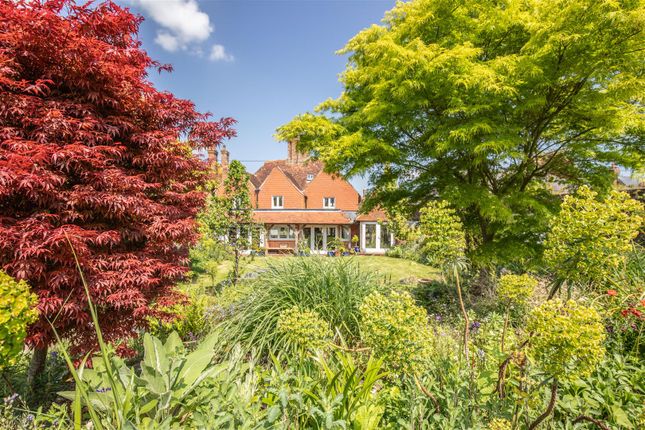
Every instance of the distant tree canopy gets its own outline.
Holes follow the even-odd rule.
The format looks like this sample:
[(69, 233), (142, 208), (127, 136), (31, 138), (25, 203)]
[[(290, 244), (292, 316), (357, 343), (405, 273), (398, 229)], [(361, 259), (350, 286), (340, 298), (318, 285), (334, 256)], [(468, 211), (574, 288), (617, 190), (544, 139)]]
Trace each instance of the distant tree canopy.
[[(168, 69), (153, 61), (141, 48), (137, 33), (141, 19), (111, 2), (81, 5), (71, 0), (29, 1), (0, 0), (0, 269), (19, 280), (26, 280), (38, 297), (38, 320), (30, 327), (27, 342), (37, 348), (36, 361), (43, 362), (46, 348), (53, 340), (52, 322), (59, 335), (68, 338), (76, 351), (90, 351), (95, 345), (95, 332), (88, 306), (88, 301), (72, 250), (73, 246), (107, 340), (129, 337), (146, 325), (147, 317), (155, 312), (153, 304), (171, 304), (177, 297), (173, 288), (187, 269), (189, 247), (197, 238), (195, 217), (204, 203), (205, 194), (199, 190), (207, 178), (205, 164), (192, 153), (197, 148), (218, 143), (234, 134), (232, 118), (210, 123), (207, 116), (196, 111), (193, 103), (156, 90), (147, 78), (148, 69)], [(191, 141), (183, 142), (179, 137), (189, 135)]]
[(386, 15), (382, 25), (374, 25), (355, 36), (339, 53), (349, 55), (348, 65), (340, 80), (344, 87), (341, 97), (321, 103), (314, 113), (304, 113), (277, 130), (278, 139), (299, 139), (299, 146), (325, 161), (327, 169), (349, 175), (369, 173), (374, 187), (365, 205), (391, 206), (405, 197), (414, 211), (432, 199), (444, 199), (457, 209), (466, 229), (471, 259), (484, 263), (527, 259), (539, 254), (539, 241), (546, 229), (548, 217), (558, 206), (558, 201), (545, 184), (554, 179), (569, 185), (587, 184), (597, 188), (608, 188), (612, 180), (611, 161), (626, 167), (644, 166), (643, 59), (645, 16), (644, 1), (574, 0), (509, 0), (494, 2), (479, 0), (416, 0), (399, 4)]

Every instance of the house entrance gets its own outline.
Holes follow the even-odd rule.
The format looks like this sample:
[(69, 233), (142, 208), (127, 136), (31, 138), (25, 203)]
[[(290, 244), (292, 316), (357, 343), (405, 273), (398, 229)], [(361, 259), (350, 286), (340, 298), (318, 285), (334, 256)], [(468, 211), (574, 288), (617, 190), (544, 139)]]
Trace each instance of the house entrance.
[(308, 248), (313, 253), (319, 253), (323, 254), (327, 252), (328, 248), (328, 244), (330, 244), (333, 238), (337, 236), (337, 226), (326, 226), (320, 225), (318, 226), (307, 226), (303, 228), (303, 239), (301, 242), (301, 248)]

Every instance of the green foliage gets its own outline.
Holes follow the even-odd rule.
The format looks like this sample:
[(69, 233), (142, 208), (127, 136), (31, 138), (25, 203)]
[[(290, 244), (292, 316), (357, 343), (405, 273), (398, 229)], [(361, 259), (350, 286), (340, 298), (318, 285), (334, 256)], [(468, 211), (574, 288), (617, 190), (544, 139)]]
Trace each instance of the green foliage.
[(505, 274), (500, 277), (497, 288), (497, 294), (500, 301), (505, 307), (518, 308), (523, 308), (527, 306), (528, 302), (538, 285), (538, 280), (527, 274), (520, 275), (510, 274)]
[(605, 352), (603, 344), (605, 337), (605, 329), (597, 311), (571, 300), (564, 303), (558, 299), (554, 299), (546, 302), (532, 311), (527, 322), (527, 330), (533, 334), (530, 343), (530, 355), (535, 361), (538, 366), (551, 376), (559, 380), (572, 380), (589, 376), (603, 357)]
[(643, 406), (645, 399), (645, 368), (639, 358), (629, 358), (617, 353), (611, 355), (607, 355), (590, 377), (583, 379), (577, 379), (562, 385), (562, 393), (557, 405), (563, 420), (565, 416), (574, 417), (581, 415), (591, 416), (612, 424), (610, 428), (641, 429), (645, 426), (645, 412)]
[(371, 348), (376, 356), (383, 359), (387, 368), (396, 373), (411, 374), (419, 373), (426, 369), (431, 358), (433, 334), (427, 320), (427, 314), (425, 310), (415, 304), (409, 293), (392, 291), (388, 296), (379, 292), (375, 292), (366, 297), (360, 307), (361, 321), (361, 338), (365, 344)]
[[(134, 425), (138, 428), (148, 429), (159, 428), (177, 428), (179, 423), (189, 423), (196, 405), (204, 401), (197, 389), (208, 378), (226, 369), (226, 364), (212, 365), (213, 348), (218, 339), (212, 336), (205, 340), (194, 351), (187, 353), (177, 333), (171, 333), (164, 345), (160, 340), (145, 333), (144, 338), (144, 355), (140, 365), (140, 373), (127, 366), (124, 361), (114, 356), (108, 351), (101, 351), (109, 357), (94, 358), (92, 369), (80, 368), (77, 373), (81, 383), (76, 385), (76, 391), (60, 392), (61, 396), (71, 401), (78, 401), (81, 397), (79, 390), (84, 390), (85, 398), (81, 403), (87, 407), (89, 401), (94, 409), (102, 428), (121, 428)], [(97, 427), (97, 421), (92, 421)]]
[(37, 296), (31, 292), (28, 285), (24, 280), (16, 281), (4, 272), (0, 270), (0, 371), (9, 366), (15, 365), (17, 361), (18, 356), (24, 347), (24, 341), (28, 325), (36, 321), (38, 315), (35, 307), (37, 303)]
[[(202, 250), (197, 249), (198, 253), (214, 254), (220, 257), (224, 257), (217, 244), (211, 241), (218, 240), (227, 246), (234, 255), (235, 262), (232, 274), (232, 279), (235, 284), (239, 278), (239, 265), (242, 251), (250, 248), (249, 231), (252, 239), (258, 227), (253, 224), (253, 210), (248, 188), (249, 175), (242, 163), (234, 159), (230, 164), (224, 180), (222, 184), (211, 184), (210, 191), (204, 210), (199, 214), (198, 219), (202, 228), (202, 233), (206, 240), (202, 242)], [(213, 272), (217, 266), (204, 267), (214, 280)]]
[(230, 257), (231, 252), (227, 245), (217, 238), (213, 237), (213, 233), (206, 225), (201, 224), (202, 236), (196, 246), (190, 250), (191, 270), (196, 273), (206, 273), (210, 278), (211, 286), (214, 286), (220, 270), (220, 265), (222, 261)]
[(364, 298), (379, 286), (376, 274), (366, 272), (360, 269), (356, 261), (349, 259), (313, 258), (295, 258), (274, 262), (252, 282), (253, 290), (238, 303), (234, 305), (231, 317), (223, 321), (219, 327), (226, 334), (227, 344), (223, 346), (240, 343), (249, 348), (253, 347), (261, 354), (267, 353), (269, 349), (277, 352), (282, 350), (286, 339), (276, 329), (279, 317), (283, 312), (296, 306), (315, 312), (334, 329), (337, 329), (346, 340), (350, 341), (359, 337), (358, 308)]
[(293, 367), (286, 369), (276, 365), (271, 373), (266, 401), (268, 409), (267, 424), (280, 429), (302, 428), (327, 430), (342, 429), (371, 430), (379, 429), (383, 410), (377, 395), (378, 386), (386, 374), (381, 371), (382, 362), (370, 357), (363, 367), (347, 352), (337, 352), (328, 357), (316, 355), (313, 367)]
[(172, 332), (176, 332), (183, 340), (193, 340), (205, 336), (211, 328), (206, 315), (207, 311), (213, 302), (212, 298), (206, 294), (200, 289), (191, 289), (186, 292), (187, 296), (185, 300), (170, 306), (162, 307), (159, 310), (168, 316), (161, 318), (149, 318), (149, 333), (161, 339), (166, 339)]
[(450, 208), (448, 203), (444, 201), (432, 201), (422, 208), (420, 212), (419, 230), (424, 235), (423, 246), (423, 253), (427, 259), (426, 263), (438, 267), (443, 267), (450, 263), (457, 261), (463, 257), (466, 246), (462, 223), (454, 210)]
[(442, 198), (457, 209), (469, 237), (470, 256), (484, 263), (514, 261), (518, 262), (539, 257), (541, 238), (547, 230), (548, 216), (558, 207), (558, 198), (549, 191), (548, 182), (553, 178), (565, 184), (587, 183), (597, 187), (609, 187), (614, 177), (608, 162), (630, 167), (643, 164), (643, 96), (642, 51), (645, 17), (643, 1), (579, 0), (510, 0), (499, 2), (483, 1), (416, 0), (399, 3), (385, 15), (383, 23), (366, 28), (351, 39), (340, 53), (349, 57), (345, 72), (341, 75), (342, 95), (319, 105), (314, 113), (302, 114), (276, 131), (280, 140), (299, 139), (299, 149), (310, 150), (326, 163), (327, 169), (347, 175), (370, 173), (373, 190), (365, 204), (389, 207), (406, 198), (421, 208), (429, 199)]
[(553, 219), (550, 232), (546, 241), (545, 260), (559, 277), (570, 282), (585, 285), (604, 285), (612, 273), (616, 272), (625, 261), (628, 253), (632, 248), (632, 241), (638, 234), (645, 220), (642, 203), (630, 198), (626, 193), (612, 191), (604, 198), (599, 198), (597, 193), (586, 187), (580, 187), (574, 195), (565, 196), (559, 215)]
[(317, 312), (302, 309), (297, 305), (284, 311), (279, 315), (276, 328), (277, 332), (283, 335), (289, 345), (300, 351), (309, 351), (323, 348), (327, 343), (331, 341), (333, 334), (327, 322), (323, 320)]

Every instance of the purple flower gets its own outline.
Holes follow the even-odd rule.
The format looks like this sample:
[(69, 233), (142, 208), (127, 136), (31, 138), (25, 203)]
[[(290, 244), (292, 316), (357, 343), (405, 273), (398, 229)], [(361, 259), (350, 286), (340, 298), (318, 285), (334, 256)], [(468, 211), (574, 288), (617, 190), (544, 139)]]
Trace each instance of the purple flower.
[(435, 317), (435, 321), (437, 322), (441, 322), (442, 320), (442, 316), (440, 314), (436, 314)]
[(104, 388), (100, 388), (95, 391), (98, 393), (104, 393), (112, 390), (111, 389), (110, 387), (106, 387)]
[(480, 322), (476, 321), (475, 321), (471, 323), (470, 327), (470, 331), (476, 331), (480, 328), (481, 324)]
[(30, 414), (28, 416), (27, 414), (26, 420), (30, 422), (34, 420), (34, 415)]

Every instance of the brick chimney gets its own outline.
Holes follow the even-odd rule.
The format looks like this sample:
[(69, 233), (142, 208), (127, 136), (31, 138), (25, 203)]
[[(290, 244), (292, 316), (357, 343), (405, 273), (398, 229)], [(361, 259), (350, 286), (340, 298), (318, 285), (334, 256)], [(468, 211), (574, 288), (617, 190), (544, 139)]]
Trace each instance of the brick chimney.
[(207, 148), (207, 163), (212, 167), (217, 163), (217, 159), (218, 155), (217, 151), (214, 146)]
[(225, 174), (228, 170), (229, 164), (229, 152), (224, 144), (221, 151), (221, 164), (222, 170)]
[(306, 162), (310, 157), (305, 153), (298, 151), (297, 146), (298, 140), (292, 140), (288, 142), (288, 155), (287, 162), (290, 164), (300, 164)]

